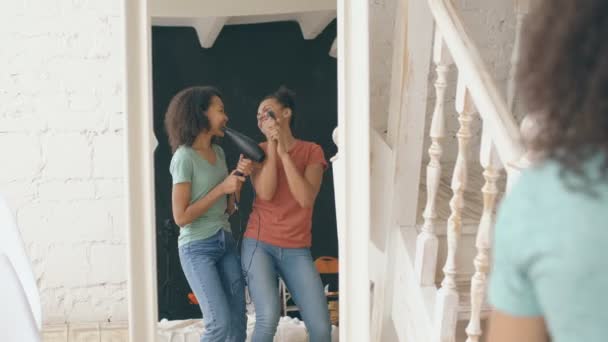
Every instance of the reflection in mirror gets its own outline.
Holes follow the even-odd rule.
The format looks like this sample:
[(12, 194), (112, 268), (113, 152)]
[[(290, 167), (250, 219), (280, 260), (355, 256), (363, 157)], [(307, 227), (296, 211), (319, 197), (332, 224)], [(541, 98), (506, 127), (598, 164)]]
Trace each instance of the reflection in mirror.
[[(152, 19), (152, 56), (154, 132), (158, 145), (154, 154), (155, 214), (156, 218), (159, 337), (183, 335), (186, 341), (229, 341), (273, 341), (273, 335), (280, 341), (337, 341), (338, 309), (338, 249), (332, 171), (326, 160), (337, 152), (330, 136), (337, 123), (337, 80), (336, 59), (328, 54), (336, 37), (335, 10), (301, 14), (196, 19), (210, 25), (194, 25), (174, 19)], [(264, 153), (262, 161), (253, 151), (259, 146)], [(230, 127), (231, 137), (225, 136), (225, 126)]]

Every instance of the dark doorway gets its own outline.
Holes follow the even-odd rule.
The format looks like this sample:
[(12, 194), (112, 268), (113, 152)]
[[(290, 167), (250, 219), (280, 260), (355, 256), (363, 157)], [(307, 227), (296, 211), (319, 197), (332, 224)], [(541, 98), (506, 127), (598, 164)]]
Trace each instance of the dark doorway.
[[(305, 41), (298, 25), (290, 22), (265, 24), (225, 26), (212, 49), (201, 49), (194, 28), (152, 27), (153, 53), (154, 132), (159, 144), (155, 152), (156, 214), (159, 318), (180, 319), (202, 317), (198, 306), (189, 303), (187, 297), (190, 289), (181, 270), (177, 250), (177, 236), (179, 228), (172, 222), (171, 201), (171, 178), (169, 171), (171, 153), (163, 123), (166, 109), (171, 98), (181, 89), (195, 85), (214, 85), (222, 91), (230, 121), (230, 126), (262, 142), (262, 136), (257, 127), (255, 118), (258, 102), (266, 95), (284, 84), (296, 92), (298, 109), (295, 133), (298, 138), (315, 142), (323, 146), (327, 160), (337, 152), (330, 135), (337, 123), (337, 79), (336, 60), (327, 54), (336, 35), (336, 25), (334, 20), (316, 40)], [(324, 256), (338, 256), (338, 249), (332, 172), (331, 168), (325, 173), (321, 191), (317, 199), (313, 221), (313, 257)], [(251, 185), (247, 184), (243, 190), (240, 217), (233, 217), (232, 224), (233, 233), (240, 236), (240, 227), (245, 225), (251, 209), (252, 193)], [(234, 166), (239, 155), (230, 143), (222, 143), (231, 170)]]

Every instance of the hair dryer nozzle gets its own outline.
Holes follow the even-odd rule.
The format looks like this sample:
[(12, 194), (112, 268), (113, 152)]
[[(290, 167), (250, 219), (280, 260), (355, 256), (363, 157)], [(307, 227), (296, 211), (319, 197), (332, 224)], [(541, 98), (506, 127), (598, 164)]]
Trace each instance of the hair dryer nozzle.
[(228, 127), (224, 127), (223, 129), (225, 136), (229, 138), (236, 146), (243, 155), (247, 158), (258, 163), (262, 162), (265, 158), (265, 153), (254, 140), (247, 136)]

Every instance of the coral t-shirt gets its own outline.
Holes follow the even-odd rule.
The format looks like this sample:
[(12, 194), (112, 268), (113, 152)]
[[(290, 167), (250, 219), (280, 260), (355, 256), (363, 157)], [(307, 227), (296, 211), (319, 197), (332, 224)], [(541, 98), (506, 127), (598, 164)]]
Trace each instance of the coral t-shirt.
[[(247, 238), (257, 239), (265, 243), (284, 248), (303, 248), (311, 246), (312, 238), (311, 230), (313, 209), (301, 207), (291, 192), (281, 160), (277, 158), (277, 186), (273, 200), (265, 201), (256, 196), (245, 234)], [(297, 140), (288, 153), (299, 171), (303, 176), (307, 166), (317, 164), (321, 165), (325, 169), (327, 165), (322, 148), (315, 143)], [(268, 144), (262, 142), (261, 147), (266, 150)]]

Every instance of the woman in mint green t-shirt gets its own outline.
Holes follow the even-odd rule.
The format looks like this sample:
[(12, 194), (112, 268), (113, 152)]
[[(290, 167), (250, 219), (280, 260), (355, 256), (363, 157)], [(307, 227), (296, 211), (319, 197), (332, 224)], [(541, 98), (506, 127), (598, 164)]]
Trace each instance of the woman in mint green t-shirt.
[[(214, 143), (214, 137), (223, 136), (222, 129), (228, 120), (219, 91), (211, 87), (192, 87), (181, 91), (172, 99), (167, 110), (165, 122), (170, 144), (174, 152), (169, 169), (173, 178), (172, 207), (175, 222), (181, 227), (178, 241), (180, 261), (188, 282), (199, 302), (205, 324), (205, 331), (200, 342), (243, 342), (246, 337), (246, 322), (244, 282), (235, 240), (232, 235), (228, 218), (234, 209), (235, 195), (239, 193), (244, 178), (228, 172), (224, 151)], [(247, 177), (251, 172), (252, 162), (241, 158), (237, 170)]]
[(526, 39), (518, 75), (521, 96), (528, 113), (534, 113), (538, 123), (537, 134), (530, 140), (530, 148), (537, 159), (534, 166), (523, 173), (501, 205), (495, 229), (493, 265), (490, 282), (489, 299), (495, 309), (491, 318), (488, 342), (603, 342), (608, 341), (608, 273), (608, 119), (608, 0), (542, 0), (530, 18), (522, 35)]

